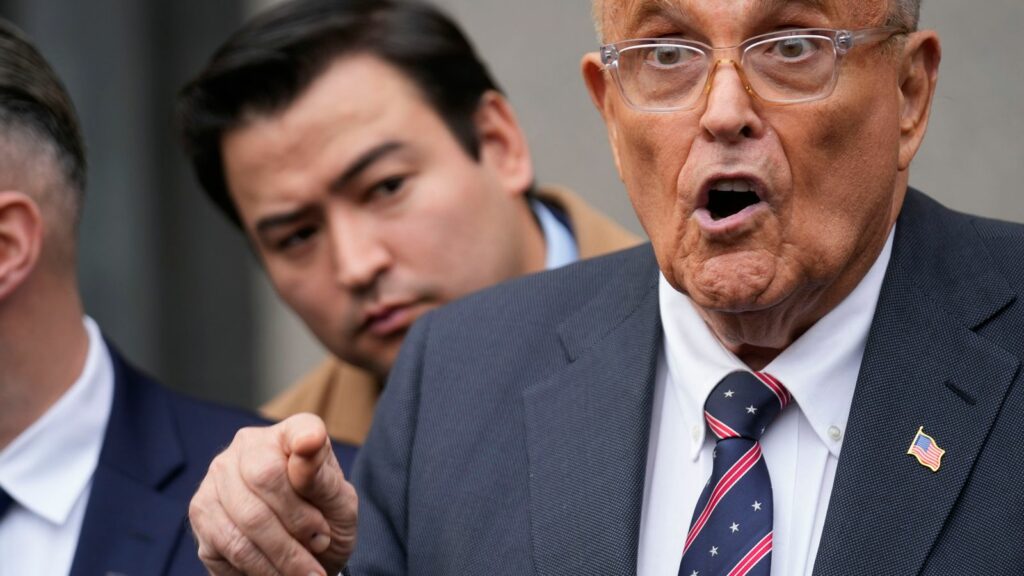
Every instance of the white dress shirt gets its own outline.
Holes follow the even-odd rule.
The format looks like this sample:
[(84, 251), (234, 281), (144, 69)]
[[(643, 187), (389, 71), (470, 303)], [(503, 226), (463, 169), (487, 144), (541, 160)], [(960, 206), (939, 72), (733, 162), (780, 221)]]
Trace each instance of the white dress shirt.
[(531, 203), (531, 207), (540, 224), (546, 247), (546, 256), (545, 269), (550, 270), (564, 266), (575, 262), (579, 259), (577, 243), (572, 233), (566, 225), (555, 216), (551, 209), (535, 198)]
[[(891, 252), (893, 234), (892, 230), (879, 257), (853, 292), (763, 369), (783, 382), (795, 401), (774, 421), (760, 441), (773, 486), (774, 522), (772, 574), (783, 576), (810, 575), (819, 543), (851, 403), (865, 345)], [(638, 552), (638, 576), (676, 576), (694, 508), (711, 471), (714, 436), (708, 434), (702, 412), (705, 400), (720, 380), (732, 371), (750, 369), (717, 340), (688, 298), (672, 288), (662, 276), (659, 285), (660, 312), (664, 330), (664, 345), (657, 371)]]
[(0, 485), (15, 501), (0, 523), (0, 576), (51, 575), (69, 574), (72, 563), (111, 408), (114, 389), (114, 376), (111, 358), (96, 323), (86, 317), (84, 321), (89, 340), (89, 349), (82, 373), (70, 389), (35, 422), (0, 452)]

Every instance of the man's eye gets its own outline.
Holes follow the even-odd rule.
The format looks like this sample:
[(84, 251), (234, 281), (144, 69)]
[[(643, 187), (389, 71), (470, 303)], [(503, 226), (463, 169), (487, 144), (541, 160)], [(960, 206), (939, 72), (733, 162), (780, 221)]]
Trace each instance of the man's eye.
[(317, 232), (317, 228), (313, 226), (307, 226), (298, 229), (284, 237), (276, 243), (276, 248), (281, 251), (288, 250), (303, 244)]
[(389, 197), (398, 193), (402, 188), (406, 180), (405, 176), (397, 176), (383, 180), (371, 188), (370, 193), (371, 200), (374, 197)]
[(810, 39), (794, 37), (782, 39), (775, 43), (775, 51), (782, 57), (786, 59), (798, 59), (813, 52), (815, 47), (814, 43)]
[(658, 46), (651, 49), (648, 55), (648, 59), (650, 63), (657, 67), (671, 67), (679, 64), (686, 60), (687, 55), (682, 47), (674, 46)]

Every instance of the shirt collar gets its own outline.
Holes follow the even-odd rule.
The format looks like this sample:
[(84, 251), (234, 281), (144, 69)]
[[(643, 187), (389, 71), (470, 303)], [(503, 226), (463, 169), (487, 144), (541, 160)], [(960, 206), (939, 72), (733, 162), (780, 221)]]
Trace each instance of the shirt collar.
[[(894, 231), (893, 227), (880, 254), (865, 276), (848, 296), (763, 369), (777, 378), (785, 385), (821, 440), (836, 458), (839, 454), (866, 342), (891, 253)], [(706, 432), (703, 415), (703, 407), (708, 396), (720, 380), (733, 371), (750, 369), (720, 343), (698, 313), (695, 306), (687, 296), (675, 290), (662, 275), (659, 280), (659, 299), (664, 338), (669, 386), (673, 387), (686, 426), (695, 432), (690, 454), (692, 460), (698, 457)]]
[(88, 335), (89, 348), (82, 372), (73, 385), (37, 420), (0, 453), (0, 484), (19, 505), (54, 524), (61, 525), (66, 521), (74, 505), (89, 485), (97, 465), (113, 400), (114, 378), (112, 361), (97, 324), (87, 316), (83, 321)]
[(546, 245), (546, 269), (551, 270), (574, 262), (579, 259), (578, 248), (574, 237), (568, 227), (557, 218), (548, 207), (538, 200), (532, 198), (531, 207), (540, 224)]

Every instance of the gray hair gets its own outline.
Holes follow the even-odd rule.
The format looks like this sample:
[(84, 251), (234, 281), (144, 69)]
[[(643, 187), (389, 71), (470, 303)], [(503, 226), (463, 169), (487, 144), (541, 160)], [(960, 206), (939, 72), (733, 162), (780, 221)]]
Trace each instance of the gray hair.
[(921, 0), (892, 0), (888, 24), (901, 26), (908, 30), (913, 31), (917, 29), (919, 20)]
[[(890, 25), (901, 26), (912, 32), (918, 28), (921, 0), (890, 0), (890, 13), (886, 23)], [(592, 15), (595, 28), (599, 41), (604, 42), (604, 5), (607, 0), (592, 0)]]

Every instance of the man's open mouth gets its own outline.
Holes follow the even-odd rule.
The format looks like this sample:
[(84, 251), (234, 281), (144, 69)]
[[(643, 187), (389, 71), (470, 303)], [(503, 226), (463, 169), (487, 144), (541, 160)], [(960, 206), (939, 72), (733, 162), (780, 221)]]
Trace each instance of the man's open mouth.
[(713, 220), (720, 220), (734, 215), (746, 208), (761, 202), (760, 196), (756, 193), (753, 182), (745, 179), (722, 179), (714, 182), (708, 192), (707, 209)]

